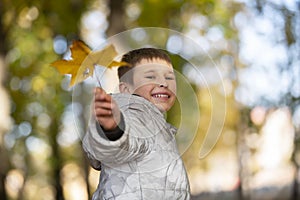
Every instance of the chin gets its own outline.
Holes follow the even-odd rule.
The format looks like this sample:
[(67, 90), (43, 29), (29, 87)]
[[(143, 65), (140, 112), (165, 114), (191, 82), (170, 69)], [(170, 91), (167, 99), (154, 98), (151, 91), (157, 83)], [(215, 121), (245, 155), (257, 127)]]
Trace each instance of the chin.
[(150, 97), (149, 100), (151, 102), (162, 112), (166, 112), (171, 108), (174, 103), (175, 102), (171, 99), (164, 101), (159, 100), (155, 99), (154, 99)]
[(155, 104), (155, 105), (160, 111), (164, 113), (165, 112), (167, 112), (170, 108), (159, 104)]

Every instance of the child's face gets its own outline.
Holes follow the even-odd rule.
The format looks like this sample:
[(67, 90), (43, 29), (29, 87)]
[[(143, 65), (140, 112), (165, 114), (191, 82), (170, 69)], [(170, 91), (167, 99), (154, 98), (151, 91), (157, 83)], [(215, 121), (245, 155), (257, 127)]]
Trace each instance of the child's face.
[(133, 83), (129, 89), (131, 94), (136, 94), (143, 97), (157, 106), (160, 111), (164, 112), (169, 110), (173, 105), (176, 99), (176, 83), (175, 76), (172, 65), (166, 61), (161, 59), (154, 59), (150, 60), (144, 59), (140, 61), (142, 62), (137, 63), (133, 70)]

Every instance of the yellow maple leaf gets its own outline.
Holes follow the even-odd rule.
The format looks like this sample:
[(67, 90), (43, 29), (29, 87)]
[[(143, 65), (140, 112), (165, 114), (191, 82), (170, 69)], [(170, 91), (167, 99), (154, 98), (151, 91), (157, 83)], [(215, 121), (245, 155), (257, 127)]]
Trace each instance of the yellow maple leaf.
[(75, 40), (70, 47), (72, 60), (59, 60), (50, 64), (54, 67), (62, 74), (71, 74), (71, 79), (70, 86), (72, 86), (83, 81), (90, 76), (93, 76), (95, 66), (98, 65), (105, 67), (110, 68), (114, 66), (127, 65), (127, 63), (123, 62), (114, 61), (114, 59), (117, 55), (117, 51), (116, 51), (114, 46), (111, 44), (107, 46), (101, 50), (93, 51), (86, 45), (81, 41)]

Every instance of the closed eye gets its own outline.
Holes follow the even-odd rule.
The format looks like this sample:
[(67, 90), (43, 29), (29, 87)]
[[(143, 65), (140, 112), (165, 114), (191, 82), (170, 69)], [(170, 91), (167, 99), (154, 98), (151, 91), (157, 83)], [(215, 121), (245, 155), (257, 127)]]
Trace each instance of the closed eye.
[(173, 77), (165, 77), (166, 80), (175, 80), (175, 78)]
[(145, 78), (150, 79), (155, 79), (155, 76), (145, 76)]

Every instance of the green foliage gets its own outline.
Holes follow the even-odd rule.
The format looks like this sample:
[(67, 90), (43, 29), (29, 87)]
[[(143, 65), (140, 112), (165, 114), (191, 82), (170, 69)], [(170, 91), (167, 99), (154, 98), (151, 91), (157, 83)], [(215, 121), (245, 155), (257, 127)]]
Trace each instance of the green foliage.
[(171, 0), (167, 0), (162, 3), (161, 1), (157, 0), (144, 0), (146, 1), (141, 1), (140, 5), (141, 7), (141, 14), (139, 17), (138, 22), (140, 26), (144, 26), (153, 27), (157, 26), (160, 27), (169, 27), (171, 20), (176, 20), (180, 14), (180, 9), (182, 5), (182, 2), (178, 1)]

